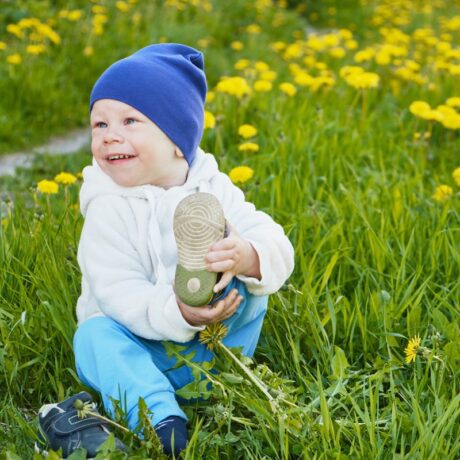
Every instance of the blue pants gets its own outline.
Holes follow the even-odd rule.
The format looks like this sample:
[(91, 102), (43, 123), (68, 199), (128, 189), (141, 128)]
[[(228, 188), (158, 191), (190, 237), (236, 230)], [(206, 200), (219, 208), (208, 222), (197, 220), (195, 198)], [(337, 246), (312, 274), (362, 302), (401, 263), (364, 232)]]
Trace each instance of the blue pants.
[[(148, 408), (153, 412), (152, 421), (153, 426), (171, 414), (188, 420), (176, 400), (175, 391), (193, 381), (191, 369), (185, 365), (173, 370), (176, 359), (168, 357), (161, 341), (148, 340), (135, 335), (126, 328), (109, 317), (99, 316), (87, 320), (76, 330), (73, 341), (76, 368), (78, 375), (83, 383), (101, 394), (106, 412), (113, 418), (114, 414), (110, 397), (120, 401), (120, 405), (126, 411), (129, 429), (134, 430), (138, 424), (138, 398), (142, 396)], [(226, 293), (235, 287), (244, 298), (234, 315), (223, 322), (228, 328), (228, 333), (223, 340), (224, 344), (230, 347), (243, 347), (243, 353), (248, 356), (252, 356), (258, 341), (268, 302), (268, 296), (255, 296), (249, 293), (242, 282), (235, 278), (226, 289)], [(183, 345), (187, 348), (181, 353), (185, 354), (195, 351), (194, 361), (199, 362), (209, 361), (212, 357), (211, 352), (195, 338)]]

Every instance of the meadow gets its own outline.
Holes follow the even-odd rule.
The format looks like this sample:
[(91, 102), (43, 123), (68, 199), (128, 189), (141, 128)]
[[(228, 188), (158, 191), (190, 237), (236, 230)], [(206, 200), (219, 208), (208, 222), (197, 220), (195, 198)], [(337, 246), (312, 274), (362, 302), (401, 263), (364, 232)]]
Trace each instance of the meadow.
[[(206, 363), (193, 369), (214, 384), (211, 391), (198, 381), (181, 391), (184, 397), (202, 396), (208, 400), (188, 406), (190, 442), (185, 459), (456, 459), (460, 457), (460, 131), (460, 1), (439, 0), (255, 1), (180, 0), (152, 1), (15, 1), (2, 3), (0, 17), (0, 154), (38, 145), (49, 137), (88, 124), (88, 94), (96, 78), (110, 63), (152, 42), (182, 42), (204, 52), (209, 89), (202, 148), (214, 153), (220, 166), (257, 206), (283, 225), (296, 251), (296, 269), (282, 290), (271, 296), (262, 336), (253, 361), (214, 341), (216, 375)], [(76, 328), (75, 305), (81, 286), (76, 254), (83, 220), (77, 204), (82, 168), (92, 162), (88, 148), (71, 156), (39, 155), (31, 168), (0, 180), (0, 460), (39, 459), (43, 456), (33, 452), (39, 407), (85, 389), (74, 369), (72, 338)], [(144, 442), (120, 429), (113, 430), (129, 447), (129, 453), (114, 452), (109, 441), (97, 459), (135, 459), (162, 458), (154, 435), (144, 423)], [(86, 458), (84, 451), (75, 452), (73, 460)], [(123, 426), (125, 415), (118, 411), (116, 420)], [(59, 453), (50, 453), (49, 459), (60, 459)], [(182, 360), (180, 349), (169, 347)]]

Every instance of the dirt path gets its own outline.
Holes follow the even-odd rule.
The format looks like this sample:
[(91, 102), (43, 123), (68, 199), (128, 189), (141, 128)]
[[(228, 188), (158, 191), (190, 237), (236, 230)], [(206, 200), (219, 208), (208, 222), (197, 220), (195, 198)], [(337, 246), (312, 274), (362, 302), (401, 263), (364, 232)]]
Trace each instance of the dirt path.
[(47, 144), (36, 148), (30, 151), (11, 153), (13, 154), (0, 155), (0, 176), (9, 175), (14, 175), (16, 167), (29, 167), (35, 155), (45, 153), (54, 155), (59, 154), (71, 154), (87, 146), (89, 149), (90, 137), (90, 133), (89, 129), (85, 128), (83, 129), (75, 130), (70, 132), (64, 136), (52, 138)]

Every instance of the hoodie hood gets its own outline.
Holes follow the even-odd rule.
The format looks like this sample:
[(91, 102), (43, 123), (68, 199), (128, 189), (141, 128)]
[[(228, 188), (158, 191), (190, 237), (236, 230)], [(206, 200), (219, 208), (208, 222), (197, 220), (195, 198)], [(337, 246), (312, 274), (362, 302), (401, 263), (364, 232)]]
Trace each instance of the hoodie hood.
[[(84, 181), (80, 191), (80, 206), (82, 215), (86, 217), (86, 212), (91, 201), (98, 196), (106, 194), (115, 195), (128, 198), (129, 197), (147, 200), (151, 197), (159, 197), (164, 194), (165, 189), (154, 185), (144, 185), (132, 187), (124, 187), (119, 185), (108, 175), (101, 169), (93, 157), (92, 165), (88, 166), (83, 169), (83, 177)], [(198, 148), (194, 159), (189, 169), (186, 182), (180, 186), (183, 190), (198, 190), (205, 191), (213, 177), (219, 173), (218, 166), (216, 161), (213, 155), (205, 153), (201, 148)]]

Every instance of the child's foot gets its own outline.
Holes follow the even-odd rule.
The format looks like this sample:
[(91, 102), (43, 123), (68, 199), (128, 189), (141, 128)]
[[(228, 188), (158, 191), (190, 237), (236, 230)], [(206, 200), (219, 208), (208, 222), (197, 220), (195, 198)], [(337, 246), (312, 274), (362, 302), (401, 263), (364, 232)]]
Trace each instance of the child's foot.
[[(83, 402), (92, 402), (92, 412), (99, 413), (93, 400), (90, 394), (86, 392), (80, 392), (59, 403), (47, 404), (40, 408), (38, 416), (40, 430), (39, 435), (41, 443), (35, 443), (35, 450), (41, 452), (47, 448), (57, 451), (62, 447), (62, 456), (65, 458), (78, 448), (83, 448), (87, 450), (87, 458), (94, 458), (97, 454), (96, 449), (107, 440), (110, 433), (107, 427), (108, 424), (99, 418), (89, 415), (84, 418), (78, 418), (77, 409), (73, 407), (74, 400), (79, 399)], [(115, 444), (116, 448), (125, 451), (127, 450), (124, 444), (115, 437)]]
[(204, 258), (210, 246), (224, 237), (225, 229), (225, 219), (222, 206), (215, 196), (209, 193), (198, 192), (184, 198), (179, 203), (175, 211), (173, 227), (178, 249), (178, 262), (175, 275), (175, 292), (182, 302), (191, 306), (201, 306), (211, 303), (214, 294), (213, 289), (217, 281), (218, 273), (208, 271)]
[(168, 455), (174, 455), (175, 458), (186, 448), (187, 442), (187, 435), (186, 422), (182, 418), (175, 416), (170, 416), (160, 422), (154, 427), (155, 431), (161, 442), (163, 447), (164, 453)]

